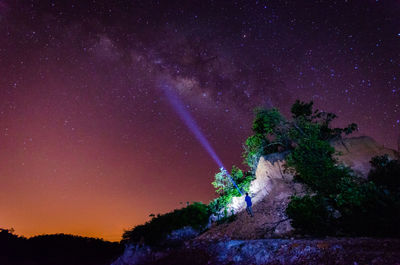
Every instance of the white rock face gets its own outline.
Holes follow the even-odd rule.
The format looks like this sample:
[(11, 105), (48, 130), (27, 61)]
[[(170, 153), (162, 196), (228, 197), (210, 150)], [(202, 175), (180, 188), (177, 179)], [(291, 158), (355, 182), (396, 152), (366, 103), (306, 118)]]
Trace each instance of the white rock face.
[(244, 196), (233, 198), (232, 202), (228, 205), (228, 212), (234, 211), (237, 215), (236, 220), (228, 224), (211, 227), (209, 231), (200, 236), (200, 238), (209, 239), (223, 238), (240, 239), (253, 239), (274, 236), (286, 235), (292, 231), (290, 223), (285, 214), (285, 210), (291, 195), (303, 193), (303, 185), (293, 182), (293, 174), (286, 173), (284, 169), (285, 159), (286, 153), (276, 153), (260, 158), (256, 172), (256, 179), (251, 183), (248, 194), (252, 197), (254, 217), (250, 217), (245, 210), (246, 204), (244, 200)]
[[(301, 186), (292, 183), (293, 175), (284, 172), (285, 156), (288, 153), (275, 153), (267, 156), (261, 157), (257, 167), (255, 180), (251, 184), (249, 190), (249, 194), (252, 198), (253, 205), (264, 199), (271, 191), (279, 186), (288, 186), (288, 189), (278, 193), (276, 199), (281, 200), (295, 192), (301, 190)], [(230, 205), (228, 207), (230, 213), (232, 209), (236, 213), (242, 211), (246, 208), (246, 204), (244, 200), (244, 195), (240, 197), (234, 197)]]
[(196, 230), (193, 228), (189, 226), (176, 230), (173, 231), (168, 235), (166, 240), (171, 243), (176, 243), (183, 242), (183, 241), (191, 239), (199, 235), (200, 231)]

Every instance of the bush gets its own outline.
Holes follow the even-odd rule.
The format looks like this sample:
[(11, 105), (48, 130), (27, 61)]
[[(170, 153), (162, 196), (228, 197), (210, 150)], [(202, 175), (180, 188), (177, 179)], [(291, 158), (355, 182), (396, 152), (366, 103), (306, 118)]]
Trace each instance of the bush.
[(266, 154), (267, 150), (264, 150), (265, 146), (267, 146), (267, 142), (265, 138), (264, 138), (262, 134), (255, 134), (246, 139), (244, 147), (244, 155), (243, 153), (244, 163), (247, 164), (250, 168), (254, 169), (256, 168), (259, 160), (262, 155)]
[(372, 182), (365, 182), (348, 189), (347, 191), (340, 194), (341, 198), (338, 198), (338, 208), (342, 214), (339, 225), (341, 230), (347, 235), (360, 236), (400, 236), (400, 230), (398, 226), (400, 220), (400, 199), (398, 195), (394, 195), (378, 186)]
[(372, 167), (368, 177), (369, 182), (363, 182), (356, 184), (342, 184), (341, 189), (341, 193), (337, 197), (338, 207), (343, 214), (341, 221), (341, 229), (347, 234), (355, 235), (378, 236), (400, 236), (400, 229), (398, 225), (400, 222), (400, 207), (399, 176), (399, 160), (390, 160), (387, 155), (373, 157), (370, 162)]
[(334, 153), (334, 148), (330, 146), (330, 144), (317, 138), (306, 138), (301, 140), (300, 140), (296, 148), (287, 156), (287, 166), (295, 168), (296, 173), (295, 180), (305, 184), (313, 190), (325, 194), (330, 194), (336, 190), (336, 183), (342, 176), (347, 174), (347, 170), (343, 168), (339, 168), (335, 166), (335, 161), (332, 156)]
[(210, 214), (208, 206), (200, 202), (196, 202), (182, 209), (177, 209), (171, 212), (161, 215), (154, 216), (150, 221), (142, 225), (139, 225), (130, 230), (124, 232), (123, 237), (123, 242), (144, 243), (150, 246), (162, 246), (167, 235), (173, 231), (187, 226), (191, 226), (195, 229), (200, 230), (204, 229), (208, 222)]
[[(209, 206), (210, 212), (215, 214), (219, 214), (221, 210), (225, 209), (227, 205), (231, 202), (233, 197), (238, 197), (242, 196), (242, 195), (235, 186), (232, 181), (227, 175), (227, 171), (224, 169), (220, 169), (222, 170), (215, 175), (215, 179), (212, 183), (219, 197), (210, 202)], [(248, 192), (252, 180), (254, 180), (254, 175), (249, 172), (242, 173), (244, 172), (237, 167), (233, 165), (230, 175), (237, 186), (242, 193)], [(229, 214), (225, 214), (226, 217)]]
[(306, 195), (302, 197), (292, 196), (289, 204), (286, 210), (287, 215), (292, 219), (291, 225), (301, 233), (322, 235), (330, 233), (332, 228), (331, 224), (332, 220), (331, 214), (328, 210), (327, 203), (323, 197), (315, 195), (315, 196)]

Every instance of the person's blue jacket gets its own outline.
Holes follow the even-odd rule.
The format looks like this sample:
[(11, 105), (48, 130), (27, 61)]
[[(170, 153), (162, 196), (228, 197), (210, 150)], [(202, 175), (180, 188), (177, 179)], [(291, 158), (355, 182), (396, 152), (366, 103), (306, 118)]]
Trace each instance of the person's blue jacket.
[(247, 204), (247, 208), (248, 207), (252, 206), (252, 202), (250, 196), (246, 195), (245, 200)]

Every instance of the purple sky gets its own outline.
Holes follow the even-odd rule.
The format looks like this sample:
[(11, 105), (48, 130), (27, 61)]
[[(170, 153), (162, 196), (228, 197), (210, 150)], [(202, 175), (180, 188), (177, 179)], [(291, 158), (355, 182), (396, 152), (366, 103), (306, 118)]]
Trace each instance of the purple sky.
[(14, 1), (0, 0), (0, 179), (0, 227), (14, 227), (17, 234), (27, 235), (62, 232), (96, 236), (118, 241), (123, 231), (148, 219), (149, 213), (162, 213), (181, 206), (180, 202), (193, 201), (207, 202), (215, 196), (211, 182), (218, 167), (178, 116), (159, 86), (161, 80), (171, 86), (228, 169), (234, 164), (242, 168), (242, 143), (251, 133), (252, 111), (256, 106), (278, 107), (286, 115), (295, 99), (314, 100), (316, 108), (336, 113), (339, 117), (337, 125), (342, 126), (356, 121), (362, 134), (370, 135), (386, 146), (396, 148), (400, 124), (400, 1), (205, 1), (105, 1)]

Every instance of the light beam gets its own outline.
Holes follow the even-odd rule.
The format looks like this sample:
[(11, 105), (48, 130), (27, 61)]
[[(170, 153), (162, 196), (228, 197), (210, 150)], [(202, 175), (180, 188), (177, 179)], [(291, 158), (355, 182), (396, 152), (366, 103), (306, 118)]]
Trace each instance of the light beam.
[(201, 131), (199, 127), (194, 119), (191, 115), (185, 108), (183, 104), (176, 94), (171, 86), (167, 84), (163, 83), (161, 86), (162, 90), (166, 96), (169, 102), (175, 111), (185, 124), (208, 153), (217, 164), (221, 170), (225, 175), (229, 177), (230, 180), (239, 192), (239, 193), (243, 195), (242, 191), (240, 190), (231, 176), (225, 168), (222, 162), (214, 150), (211, 145)]

